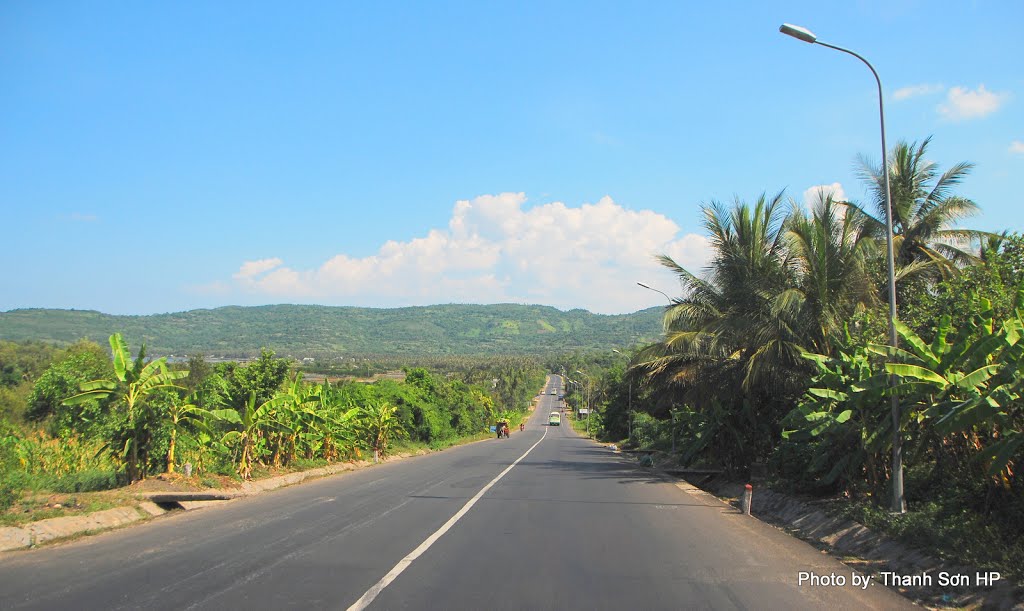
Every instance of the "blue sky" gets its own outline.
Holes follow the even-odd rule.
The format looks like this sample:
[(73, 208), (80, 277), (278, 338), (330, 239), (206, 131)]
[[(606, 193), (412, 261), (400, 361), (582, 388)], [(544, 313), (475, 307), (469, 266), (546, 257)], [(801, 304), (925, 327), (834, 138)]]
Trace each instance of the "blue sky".
[(978, 165), (959, 191), (985, 211), (964, 226), (989, 230), (1024, 230), (1017, 178), (1024, 172), (1024, 3), (864, 1), (839, 3), (551, 2), (60, 3), (10, 2), (0, 5), (0, 206), (3, 217), (0, 308), (51, 307), (143, 314), (236, 304), (301, 303), (387, 307), (439, 303), (537, 303), (613, 314), (661, 304), (663, 297), (635, 286), (639, 280), (673, 293), (673, 278), (651, 259), (663, 251), (697, 271), (708, 256), (699, 215), (701, 203), (780, 191), (800, 202), (813, 186), (837, 184), (848, 200), (867, 200), (853, 167), (858, 154), (880, 159), (875, 85), (866, 67), (848, 56), (778, 34), (783, 21), (806, 26), (824, 41), (858, 50), (877, 67), (885, 85), (888, 142), (933, 138), (929, 157), (944, 168), (963, 160)]

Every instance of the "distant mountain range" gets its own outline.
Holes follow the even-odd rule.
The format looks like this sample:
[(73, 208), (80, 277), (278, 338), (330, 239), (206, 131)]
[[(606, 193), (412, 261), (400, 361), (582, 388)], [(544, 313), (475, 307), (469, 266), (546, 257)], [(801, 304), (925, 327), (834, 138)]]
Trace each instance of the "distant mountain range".
[(234, 306), (146, 316), (110, 315), (91, 310), (21, 309), (0, 313), (0, 340), (37, 340), (66, 344), (86, 337), (104, 345), (109, 334), (120, 332), (134, 349), (144, 342), (150, 355), (182, 355), (200, 353), (213, 357), (245, 357), (257, 354), (261, 347), (271, 348), (280, 355), (326, 359), (355, 355), (394, 356), (492, 355), (499, 354), (548, 354), (575, 350), (608, 349), (652, 341), (660, 336), (663, 308), (652, 308), (625, 315), (598, 315), (579, 309), (563, 311), (547, 306), (506, 304), (488, 305), (462, 305), (454, 304), (390, 309), (296, 305), (245, 307)]

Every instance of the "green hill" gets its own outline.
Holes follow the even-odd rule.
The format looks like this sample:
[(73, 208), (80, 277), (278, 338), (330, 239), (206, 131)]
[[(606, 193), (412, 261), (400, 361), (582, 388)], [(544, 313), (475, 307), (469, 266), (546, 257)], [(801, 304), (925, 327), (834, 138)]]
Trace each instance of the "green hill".
[(39, 340), (63, 344), (86, 338), (105, 344), (110, 333), (121, 332), (132, 347), (144, 342), (151, 355), (204, 353), (209, 356), (244, 357), (258, 354), (260, 347), (268, 347), (280, 354), (297, 357), (334, 358), (345, 355), (410, 356), (521, 354), (546, 354), (582, 349), (608, 349), (656, 339), (661, 333), (661, 307), (622, 315), (597, 315), (581, 309), (563, 311), (547, 306), (506, 304), (488, 305), (450, 305), (386, 309), (293, 305), (242, 307), (235, 306), (147, 316), (120, 316), (80, 310), (23, 309), (0, 312), (0, 340)]

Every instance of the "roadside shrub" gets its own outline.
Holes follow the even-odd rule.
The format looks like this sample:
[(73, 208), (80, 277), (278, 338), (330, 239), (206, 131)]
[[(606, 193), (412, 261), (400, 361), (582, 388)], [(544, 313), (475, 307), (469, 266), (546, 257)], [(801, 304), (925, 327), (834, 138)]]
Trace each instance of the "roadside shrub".
[[(10, 469), (6, 471), (0, 471), (0, 512), (4, 511), (14, 505), (22, 496), (25, 491), (34, 491), (46, 488), (52, 479), (44, 476), (34, 476), (16, 469)], [(6, 465), (0, 464), (0, 467), (11, 467), (10, 463)]]
[(659, 446), (665, 446), (670, 444), (671, 433), (670, 432), (670, 423), (656, 419), (648, 414), (641, 412), (633, 413), (632, 436), (631, 440), (638, 448), (649, 448)]
[[(589, 416), (589, 425), (591, 435), (596, 439), (604, 439), (607, 433), (605, 429), (605, 422), (602, 413), (595, 410)], [(584, 432), (587, 428), (587, 418), (583, 418), (582, 422)]]
[(780, 480), (775, 483), (788, 491), (797, 490), (817, 495), (834, 494), (838, 488), (836, 484), (823, 484), (818, 474), (811, 469), (818, 449), (818, 444), (814, 441), (798, 441), (782, 440), (768, 458), (768, 467), (770, 472)]
[(52, 487), (54, 492), (74, 493), (81, 492), (89, 492), (113, 489), (119, 485), (116, 471), (93, 468), (81, 471), (68, 474), (56, 480)]
[(20, 489), (16, 489), (13, 484), (5, 478), (0, 480), (0, 511), (5, 511), (14, 505), (20, 498)]
[(73, 436), (61, 439), (52, 438), (40, 431), (16, 441), (13, 449), (16, 460), (15, 467), (31, 475), (46, 475), (59, 478), (69, 474), (93, 468), (106, 469), (112, 468), (112, 464), (107, 453), (103, 451), (104, 442), (97, 440), (88, 440)]

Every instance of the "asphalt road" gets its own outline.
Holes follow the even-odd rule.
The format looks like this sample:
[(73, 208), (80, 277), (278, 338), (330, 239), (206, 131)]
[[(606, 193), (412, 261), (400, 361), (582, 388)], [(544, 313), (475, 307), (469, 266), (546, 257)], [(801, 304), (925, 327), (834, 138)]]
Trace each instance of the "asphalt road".
[[(850, 585), (852, 570), (807, 545), (703, 495), (690, 494), (563, 426), (546, 426), (558, 398), (544, 394), (524, 433), (514, 429), (510, 439), (495, 439), (339, 475), (194, 512), (172, 514), (143, 525), (38, 550), (0, 554), (0, 609), (342, 609), (357, 608), (382, 609), (847, 609), (911, 607), (909, 602), (876, 583), (864, 589)], [(800, 572), (846, 577), (846, 587), (799, 584)]]

